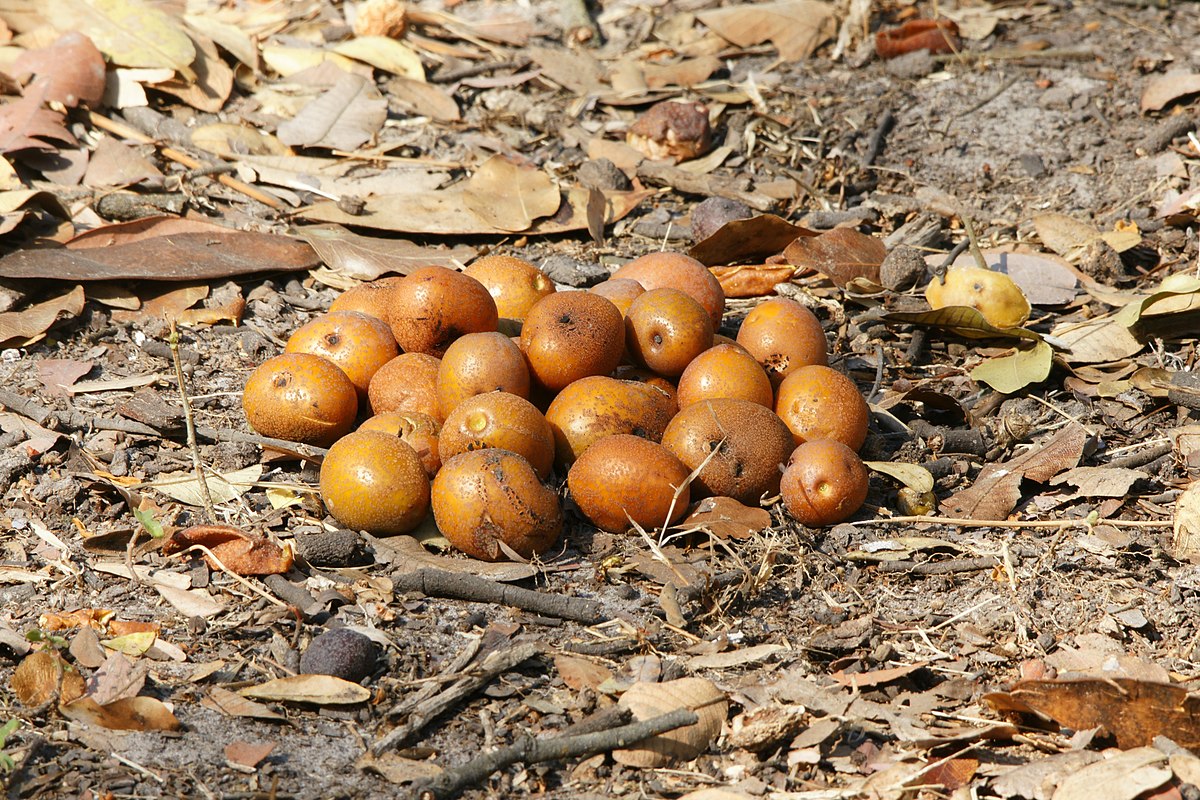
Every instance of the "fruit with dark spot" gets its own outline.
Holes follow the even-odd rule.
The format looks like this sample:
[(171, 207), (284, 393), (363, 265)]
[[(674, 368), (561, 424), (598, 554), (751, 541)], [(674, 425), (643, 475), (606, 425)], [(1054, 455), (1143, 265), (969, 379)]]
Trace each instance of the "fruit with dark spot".
[(540, 482), (532, 466), (523, 457), (506, 450), (490, 448), (462, 453), (447, 460), (433, 482), (432, 499), (433, 514), (438, 528), (454, 547), (474, 557), (488, 562), (508, 558), (500, 542), (523, 558), (529, 558), (552, 547), (557, 540), (563, 525), (562, 510), (557, 493)]
[(681, 253), (662, 251), (644, 255), (625, 264), (612, 274), (611, 279), (634, 279), (647, 290), (659, 288), (676, 288), (692, 296), (708, 311), (713, 321), (714, 331), (720, 327), (725, 305), (725, 295), (720, 283), (710, 270), (697, 260)]
[(421, 412), (391, 411), (374, 415), (366, 420), (359, 426), (358, 430), (376, 430), (398, 437), (416, 451), (428, 476), (432, 478), (441, 466), (441, 460), (439, 450), (439, 439), (441, 424), (435, 417)]
[(396, 285), (403, 280), (403, 276), (392, 276), (378, 279), (352, 287), (334, 299), (328, 311), (357, 311), (387, 322), (392, 304), (392, 294)]
[(617, 366), (623, 353), (625, 340), (623, 319), (617, 307), (608, 299), (589, 292), (571, 291), (548, 295), (532, 307), (522, 327), (521, 344), (529, 365), (531, 375), (538, 384), (552, 392), (559, 391), (571, 383), (585, 377), (610, 374)]
[(442, 417), (437, 395), (437, 378), (441, 361), (436, 357), (421, 353), (402, 353), (382, 366), (372, 379), (368, 389), (368, 396), (371, 409), (376, 414), (392, 411), (417, 412), (428, 414), (441, 421)]
[(713, 323), (706, 310), (693, 298), (681, 290), (669, 288), (651, 289), (637, 297), (630, 306), (625, 318), (626, 346), (634, 361), (659, 374), (670, 377), (678, 377), (693, 359), (712, 346), (713, 336)]
[(834, 439), (856, 451), (862, 446), (867, 434), (870, 412), (868, 405), (853, 381), (842, 373), (827, 366), (809, 365), (794, 371), (785, 378), (778, 388), (775, 410), (791, 431), (797, 444), (816, 439)]
[(691, 492), (686, 482), (690, 470), (673, 454), (661, 445), (633, 435), (619, 434), (602, 438), (585, 451), (569, 470), (568, 483), (572, 496), (584, 515), (602, 530), (617, 533), (628, 530), (632, 522), (647, 530), (674, 523), (686, 512)]
[(469, 397), (488, 392), (503, 391), (523, 397), (529, 396), (530, 378), (526, 359), (520, 349), (509, 337), (497, 332), (482, 332), (464, 335), (449, 346), (440, 363), (437, 382), (439, 408), (443, 417), (447, 418), (458, 404)]
[(633, 381), (624, 381), (604, 376), (593, 376), (576, 381), (559, 393), (545, 413), (555, 439), (556, 464), (561, 468), (569, 467), (589, 446), (607, 436), (618, 434), (632, 434), (656, 442), (660, 440), (673, 414), (673, 403), (665, 393), (650, 385)]
[(493, 392), (474, 396), (460, 403), (448, 416), (442, 427), (439, 439), (439, 451), (445, 461), (460, 453), (488, 448), (497, 448), (514, 452), (527, 459), (542, 480), (548, 479), (554, 463), (555, 447), (554, 438), (549, 424), (543, 415), (532, 403), (519, 396), (504, 392)]
[(734, 399), (715, 399), (701, 401), (682, 408), (663, 433), (662, 444), (670, 450), (692, 471), (705, 464), (693, 481), (693, 495), (729, 496), (745, 504), (757, 504), (762, 497), (776, 494), (779, 487), (781, 465), (786, 461), (794, 446), (791, 434), (786, 426), (772, 410), (754, 402)]
[(351, 311), (335, 311), (315, 318), (297, 329), (286, 342), (285, 353), (308, 353), (326, 358), (342, 369), (358, 391), (360, 403), (366, 404), (370, 380), (382, 366), (399, 354), (398, 348), (389, 326), (377, 318), (361, 312)]
[(782, 499), (789, 514), (804, 525), (811, 527), (833, 525), (848, 519), (861, 508), (867, 496), (869, 486), (868, 473), (864, 464), (852, 450), (840, 442), (828, 439), (814, 439), (798, 446), (792, 454), (782, 477), (781, 488)]
[(821, 324), (812, 312), (795, 301), (787, 298), (772, 298), (751, 310), (742, 323), (737, 336), (737, 342), (754, 356), (765, 369), (773, 385), (777, 387), (790, 372), (810, 364), (826, 365), (828, 361), (828, 344)]
[(678, 401), (681, 407), (707, 399), (724, 398), (748, 400), (770, 408), (774, 407), (774, 393), (770, 380), (762, 366), (743, 348), (735, 344), (719, 344), (698, 355), (687, 367), (679, 378), (678, 389)]
[(430, 482), (420, 458), (413, 448), (396, 436), (375, 429), (349, 433), (334, 443), (323, 461), (320, 472), (320, 491), (326, 507), (336, 520), (345, 527), (379, 536), (401, 535), (416, 528), (428, 512), (430, 501)]
[(547, 276), (528, 261), (508, 255), (487, 255), (473, 262), (463, 270), (464, 274), (474, 278), (485, 286), (495, 301), (500, 318), (519, 321), (524, 320), (530, 308), (543, 297), (556, 291), (555, 285)]
[(496, 331), (499, 318), (495, 301), (481, 282), (463, 273), (442, 266), (426, 266), (413, 271), (394, 287), (388, 321), (397, 342), (406, 353), (426, 353), (440, 358), (453, 341), (464, 334), (475, 332)]
[(379, 654), (378, 646), (367, 635), (345, 628), (336, 628), (322, 632), (312, 640), (300, 658), (300, 674), (332, 675), (357, 684), (373, 673), (378, 662)]
[(248, 423), (261, 435), (319, 446), (329, 446), (353, 427), (358, 408), (357, 392), (354, 385), (342, 370), (327, 359), (307, 353), (286, 353), (267, 360), (255, 369), (247, 381), (242, 399)]

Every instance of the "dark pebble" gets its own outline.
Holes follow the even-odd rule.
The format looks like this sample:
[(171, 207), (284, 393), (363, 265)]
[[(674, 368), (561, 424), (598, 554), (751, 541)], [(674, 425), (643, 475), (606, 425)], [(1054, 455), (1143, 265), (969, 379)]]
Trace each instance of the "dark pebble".
[(378, 649), (375, 643), (365, 635), (346, 628), (336, 628), (324, 632), (315, 637), (301, 656), (299, 664), (301, 674), (324, 674), (336, 676), (352, 682), (358, 683), (374, 671), (378, 658)]

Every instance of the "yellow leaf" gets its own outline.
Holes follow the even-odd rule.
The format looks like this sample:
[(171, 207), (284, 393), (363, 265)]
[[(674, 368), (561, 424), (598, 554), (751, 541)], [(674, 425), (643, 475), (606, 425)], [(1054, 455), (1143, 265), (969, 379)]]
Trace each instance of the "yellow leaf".
[(157, 638), (157, 632), (151, 630), (132, 633), (106, 640), (101, 642), (106, 648), (120, 652), (128, 656), (138, 656), (144, 654), (155, 642)]
[(367, 36), (357, 38), (340, 43), (333, 49), (334, 53), (366, 63), (378, 69), (400, 76), (421, 81), (425, 80), (424, 68), (419, 57), (415, 51), (403, 43), (391, 38), (379, 36)]
[(115, 64), (128, 67), (157, 68), (172, 68), (191, 81), (196, 78), (190, 66), (196, 57), (194, 44), (184, 31), (180, 20), (138, 0), (50, 0), (47, 16), (63, 30), (85, 30), (97, 47)]
[(320, 705), (338, 705), (364, 702), (371, 697), (371, 691), (359, 685), (331, 675), (306, 674), (271, 680), (263, 684), (242, 688), (238, 693), (245, 697), (268, 700), (310, 703)]

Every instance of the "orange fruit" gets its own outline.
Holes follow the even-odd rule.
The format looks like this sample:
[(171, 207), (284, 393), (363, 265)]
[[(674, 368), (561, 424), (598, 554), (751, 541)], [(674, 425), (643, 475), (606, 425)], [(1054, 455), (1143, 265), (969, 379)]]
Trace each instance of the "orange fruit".
[(705, 351), (692, 360), (679, 378), (678, 391), (678, 401), (681, 407), (706, 399), (725, 398), (747, 400), (770, 408), (774, 408), (774, 393), (770, 380), (760, 364), (745, 350), (735, 344), (719, 344)]
[(815, 439), (834, 439), (857, 451), (865, 441), (870, 415), (868, 404), (852, 380), (836, 370), (823, 365), (808, 365), (791, 372), (778, 387), (775, 411), (793, 434), (796, 444)]
[(359, 399), (365, 405), (370, 381), (378, 369), (398, 354), (398, 348), (388, 325), (377, 318), (358, 311), (334, 311), (309, 321), (294, 332), (286, 342), (285, 353), (303, 352), (324, 357), (342, 369), (358, 391)]
[(506, 255), (487, 255), (473, 262), (463, 270), (463, 274), (475, 278), (486, 288), (495, 301), (499, 317), (503, 319), (523, 320), (532, 306), (543, 297), (556, 291), (554, 283), (534, 265), (522, 259)]
[(645, 292), (645, 288), (635, 280), (629, 279), (610, 279), (588, 288), (589, 292), (605, 297), (614, 303), (624, 318), (633, 301), (640, 295)]
[(321, 495), (330, 513), (345, 527), (382, 536), (403, 534), (415, 529), (425, 517), (430, 505), (430, 482), (419, 457), (413, 448), (399, 438), (380, 431), (368, 430), (347, 434), (332, 445), (322, 464), (320, 474)]
[(363, 313), (387, 322), (392, 301), (392, 293), (396, 285), (403, 280), (403, 276), (389, 276), (358, 285), (346, 290), (331, 302), (329, 311), (355, 311)]
[(286, 353), (264, 361), (248, 378), (242, 398), (247, 420), (253, 429), (264, 436), (326, 447), (330, 445), (352, 429), (358, 410), (358, 396), (354, 385), (342, 370), (327, 359), (307, 353)]
[(690, 470), (673, 454), (661, 445), (630, 434), (618, 434), (603, 438), (585, 450), (570, 468), (568, 482), (571, 494), (583, 514), (600, 529), (615, 533), (628, 530), (632, 521), (647, 530), (674, 523), (684, 515), (690, 500), (690, 489), (686, 483)]
[(798, 446), (791, 456), (781, 479), (781, 497), (789, 514), (803, 524), (810, 527), (832, 525), (846, 520), (861, 508), (868, 494), (869, 482), (867, 469), (855, 452), (840, 442), (828, 439), (814, 439)]
[(584, 377), (610, 374), (619, 363), (624, 347), (624, 324), (620, 313), (612, 301), (581, 290), (548, 295), (536, 303), (526, 317), (522, 330), (521, 341), (533, 379), (549, 391), (557, 391)]
[(488, 290), (477, 279), (442, 266), (427, 266), (415, 270), (394, 286), (388, 320), (398, 345), (407, 353), (418, 352), (441, 357), (452, 341), (467, 333), (497, 330), (498, 318), (496, 304)]
[(439, 358), (421, 353), (402, 353), (385, 364), (377, 371), (368, 388), (368, 395), (372, 411), (377, 414), (390, 411), (418, 412), (428, 414), (438, 420), (442, 419), (437, 393), (437, 380), (440, 364)]
[(388, 411), (372, 416), (360, 424), (358, 431), (371, 430), (380, 431), (399, 438), (411, 446), (420, 458), (427, 475), (432, 478), (441, 466), (438, 442), (441, 426), (435, 417), (419, 412)]
[(814, 314), (796, 301), (785, 298), (772, 298), (751, 310), (742, 323), (737, 336), (737, 343), (751, 353), (765, 369), (773, 384), (776, 388), (788, 373), (803, 366), (814, 364), (827, 365), (828, 344), (822, 326)]
[(657, 373), (671, 377), (678, 377), (694, 358), (712, 346), (713, 326), (708, 312), (691, 296), (680, 290), (668, 288), (647, 290), (632, 302), (626, 315), (626, 347), (636, 362)]
[(470, 397), (459, 404), (447, 417), (439, 438), (439, 450), (444, 460), (463, 452), (488, 448), (497, 448), (514, 452), (528, 460), (541, 480), (548, 480), (554, 463), (555, 443), (550, 425), (540, 411), (527, 400), (516, 395), (504, 392), (491, 392)]
[(634, 279), (647, 290), (659, 288), (673, 288), (681, 290), (693, 297), (708, 311), (712, 319), (714, 331), (720, 327), (725, 305), (725, 295), (720, 283), (710, 270), (697, 260), (684, 254), (669, 252), (657, 252), (644, 255), (622, 266), (611, 275), (611, 279)]
[(525, 356), (509, 337), (497, 332), (482, 332), (464, 335), (449, 346), (439, 365), (437, 384), (438, 402), (443, 418), (447, 417), (460, 402), (474, 395), (497, 391), (507, 392), (523, 397), (529, 397), (530, 377)]
[(656, 442), (660, 440), (674, 411), (673, 403), (665, 393), (651, 385), (601, 376), (591, 376), (572, 383), (556, 396), (546, 411), (546, 417), (555, 438), (556, 462), (562, 468), (568, 467), (591, 445), (607, 436), (618, 434), (632, 434)]

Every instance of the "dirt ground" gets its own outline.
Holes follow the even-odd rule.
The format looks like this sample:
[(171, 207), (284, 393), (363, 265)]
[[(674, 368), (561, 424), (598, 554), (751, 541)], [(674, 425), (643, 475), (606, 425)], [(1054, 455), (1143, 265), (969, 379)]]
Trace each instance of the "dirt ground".
[[(313, 552), (286, 576), (252, 584), (299, 607), (304, 619), (223, 573), (149, 548), (135, 551), (136, 563), (178, 573), (223, 601), (226, 611), (206, 619), (174, 608), (149, 582), (120, 577), (129, 533), (139, 526), (116, 484), (140, 487), (192, 465), (180, 428), (160, 437), (66, 425), (59, 443), (30, 457), (24, 430), (4, 422), (0, 514), (6, 531), (0, 575), (0, 683), (7, 686), (46, 613), (105, 608), (125, 620), (156, 621), (169, 648), (152, 653), (144, 693), (167, 703), (183, 726), (175, 732), (105, 730), (22, 704), (5, 688), (3, 717), (22, 721), (7, 743), (9, 797), (355, 798), (405, 796), (430, 767), (452, 768), (523, 735), (554, 735), (607, 708), (634, 679), (709, 678), (730, 700), (723, 733), (694, 760), (659, 769), (627, 767), (601, 755), (506, 767), (464, 790), (463, 797), (677, 798), (692, 790), (726, 788), (721, 797), (1046, 797), (1115, 742), (1105, 729), (1010, 728), (984, 697), (1024, 678), (1083, 675), (1189, 684), (1198, 674), (1200, 567), (1172, 556), (1173, 504), (1191, 473), (1167, 433), (1195, 420), (1187, 406), (1138, 389), (1106, 394), (1058, 363), (1048, 379), (1006, 397), (970, 379), (969, 367), (991, 345), (879, 321), (877, 299), (848, 296), (814, 273), (779, 291), (803, 297), (823, 318), (838, 368), (851, 375), (878, 410), (863, 456), (929, 465), (939, 502), (974, 483), (984, 466), (1016, 458), (1076, 425), (1087, 433), (1082, 465), (1137, 470), (1124, 491), (1105, 496), (1027, 479), (1010, 521), (1041, 525), (897, 522), (897, 481), (875, 473), (867, 506), (848, 523), (821, 530), (802, 528), (771, 506), (773, 526), (743, 540), (677, 539), (666, 551), (678, 576), (656, 561), (646, 538), (599, 533), (572, 513), (561, 550), (516, 585), (599, 604), (595, 625), (495, 603), (440, 598), (402, 586), (413, 552), (382, 539), (364, 542), (361, 562), (322, 565)], [(1200, 71), (1200, 15), (1195, 3), (1059, 2), (936, 7), (941, 12), (996, 18), (995, 29), (945, 58), (919, 53), (885, 62), (858, 36), (835, 61), (832, 39), (805, 60), (781, 61), (771, 45), (729, 49), (718, 75), (734, 87), (753, 79), (765, 108), (731, 102), (719, 115), (715, 138), (734, 152), (712, 175), (750, 176), (754, 189), (789, 184), (772, 211), (817, 229), (848, 220), (862, 232), (945, 252), (964, 239), (960, 214), (973, 218), (981, 245), (1040, 244), (1031, 219), (1044, 211), (1065, 213), (1103, 230), (1134, 222), (1143, 238), (1101, 282), (1118, 289), (1143, 289), (1197, 262), (1195, 223), (1162, 219), (1158, 207), (1196, 175), (1195, 96), (1151, 114), (1138, 107), (1146, 81), (1171, 69)], [(160, 404), (136, 419), (181, 413), (164, 324), (127, 321), (94, 301), (40, 342), (3, 352), (2, 387), (64, 417), (115, 418), (135, 399)], [(388, 129), (421, 157), (467, 162), (480, 152), (514, 150), (570, 180), (587, 160), (587, 135), (620, 130), (647, 105), (579, 104), (574, 93), (535, 81), (458, 88), (462, 122)], [(182, 328), (182, 355), (198, 426), (249, 432), (239, 397), (247, 375), (298, 327), (324, 311), (339, 291), (302, 273), (258, 274), (213, 283), (212, 306), (239, 291), (248, 301), (242, 322)], [(609, 228), (603, 245), (581, 231), (556, 235), (423, 237), (422, 244), (469, 244), (542, 263), (560, 284), (592, 284), (625, 259), (660, 248), (687, 249), (696, 194), (662, 190)], [(264, 464), (252, 489), (217, 507), (226, 521), (310, 547), (331, 522), (315, 498), (316, 467), (272, 458), (250, 442), (201, 441), (202, 461), (221, 473)], [(369, 701), (337, 705), (261, 700), (258, 710), (232, 709), (228, 693), (298, 671), (300, 655), (321, 630), (348, 626), (371, 633), (382, 655), (365, 679)], [(373, 759), (366, 751), (412, 717), (415, 694), (471, 673), (454, 659), (477, 645), (474, 665), (529, 641), (539, 650), (433, 716), (402, 744)], [(646, 41), (655, 24), (712, 6), (707, 0), (645, 5), (617, 1), (598, 10), (603, 40), (591, 51), (607, 65)], [(53, 358), (95, 362), (86, 381), (163, 374), (151, 387), (67, 396), (47, 392), (38, 366)], [(192, 210), (237, 226), (280, 232), (304, 226), (211, 182)], [(562, 42), (557, 8), (549, 4), (464, 1), (452, 10), (467, 20), (511, 12), (534, 22), (540, 46)], [(1186, 371), (1195, 360), (1187, 321), (1121, 363)], [(1155, 783), (1111, 795), (1196, 797), (1195, 773), (1179, 767)], [(934, 4), (869, 4), (871, 30), (935, 12)], [(1200, 715), (1175, 719), (1162, 751), (1200, 746)], [(176, 528), (203, 521), (201, 509), (157, 495), (161, 522)], [(976, 439), (960, 451), (911, 432), (914, 420)], [(1031, 327), (1045, 334), (1060, 316), (1087, 313), (1086, 295), (1068, 306), (1036, 310)], [(235, 743), (275, 745), (251, 767), (239, 764)], [(731, 335), (755, 299), (731, 300), (722, 331)], [(300, 503), (274, 508), (269, 490), (299, 490)], [(496, 47), (494, 60), (522, 62), (522, 47)], [(666, 581), (677, 583), (678, 607), (659, 598)], [(225, 113), (250, 112), (236, 92)], [(903, 399), (914, 388), (929, 402)]]

